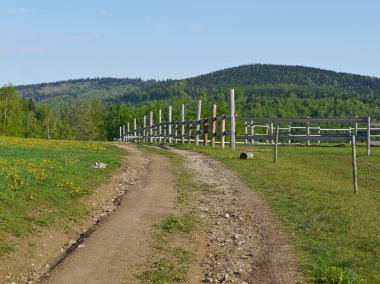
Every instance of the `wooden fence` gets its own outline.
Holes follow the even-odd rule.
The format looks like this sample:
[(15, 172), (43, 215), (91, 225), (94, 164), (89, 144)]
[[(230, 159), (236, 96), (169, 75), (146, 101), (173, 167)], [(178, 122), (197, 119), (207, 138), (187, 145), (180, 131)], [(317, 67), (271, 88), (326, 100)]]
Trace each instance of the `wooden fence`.
[[(275, 118), (241, 117), (236, 116), (235, 107), (235, 94), (232, 88), (229, 98), (229, 113), (217, 116), (217, 106), (212, 104), (211, 117), (201, 118), (202, 101), (197, 102), (196, 118), (185, 120), (185, 107), (182, 103), (180, 111), (180, 120), (173, 121), (172, 105), (168, 109), (168, 121), (162, 121), (162, 109), (158, 110), (158, 119), (154, 123), (153, 110), (149, 114), (149, 122), (146, 114), (143, 118), (139, 128), (135, 117), (133, 121), (133, 129), (130, 122), (120, 127), (120, 140), (128, 142), (163, 143), (189, 143), (209, 145), (214, 148), (218, 143), (222, 149), (227, 143), (231, 149), (235, 149), (237, 144), (270, 144), (274, 145), (274, 161), (277, 162), (278, 145), (305, 142), (308, 146), (312, 143), (331, 142), (348, 142), (352, 144), (352, 157), (354, 192), (358, 192), (357, 183), (356, 154), (356, 143), (361, 141), (366, 143), (366, 153), (369, 157), (371, 150), (371, 144), (380, 146), (380, 123), (371, 124), (371, 117), (337, 118)], [(237, 133), (238, 130), (245, 133)]]
[[(217, 105), (212, 105), (211, 112), (212, 116), (208, 118), (201, 118), (202, 101), (198, 101), (196, 115), (193, 119), (185, 120), (185, 105), (180, 106), (180, 120), (172, 121), (172, 106), (168, 107), (168, 121), (162, 121), (162, 109), (158, 113), (158, 120), (154, 122), (153, 111), (149, 112), (149, 122), (146, 114), (143, 118), (141, 127), (137, 127), (137, 118), (133, 122), (133, 130), (129, 123), (120, 127), (120, 140), (132, 142), (169, 143), (191, 143), (209, 145), (214, 148), (218, 143), (223, 149), (227, 143), (233, 149), (239, 144), (274, 144), (278, 130), (278, 140), (280, 144), (286, 144), (305, 142), (308, 146), (312, 143), (331, 142), (352, 142), (352, 136), (355, 135), (356, 142), (365, 142), (367, 147), (367, 155), (370, 155), (371, 144), (377, 145), (380, 134), (380, 125), (371, 128), (371, 117), (337, 118), (275, 118), (241, 117), (235, 116), (235, 107), (234, 90), (231, 89), (229, 103), (229, 114), (217, 115)], [(237, 133), (236, 129), (240, 129), (242, 133)], [(340, 127), (332, 127), (336, 124)]]

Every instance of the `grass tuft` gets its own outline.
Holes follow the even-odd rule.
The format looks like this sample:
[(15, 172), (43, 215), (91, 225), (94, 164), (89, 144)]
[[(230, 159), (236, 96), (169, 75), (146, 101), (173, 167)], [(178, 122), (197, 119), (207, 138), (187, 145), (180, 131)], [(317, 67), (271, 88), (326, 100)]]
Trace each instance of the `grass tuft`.
[(151, 269), (142, 273), (142, 274), (138, 276), (139, 279), (145, 281), (145, 283), (149, 283), (160, 284), (176, 281), (176, 282), (185, 280), (185, 275), (182, 270), (170, 261), (164, 258), (163, 258), (158, 261), (154, 263)]

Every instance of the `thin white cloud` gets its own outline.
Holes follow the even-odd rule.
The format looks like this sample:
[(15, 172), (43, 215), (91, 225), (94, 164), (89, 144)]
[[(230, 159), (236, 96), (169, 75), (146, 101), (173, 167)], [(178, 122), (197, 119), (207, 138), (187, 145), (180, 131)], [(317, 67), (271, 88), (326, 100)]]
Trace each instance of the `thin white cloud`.
[(46, 51), (46, 49), (38, 47), (27, 47), (9, 48), (4, 48), (0, 47), (0, 56), (4, 56), (14, 54), (35, 54), (42, 53)]
[(9, 9), (5, 9), (1, 12), (5, 13), (10, 14), (21, 14), (26, 13), (30, 10), (23, 8), (7, 8)]

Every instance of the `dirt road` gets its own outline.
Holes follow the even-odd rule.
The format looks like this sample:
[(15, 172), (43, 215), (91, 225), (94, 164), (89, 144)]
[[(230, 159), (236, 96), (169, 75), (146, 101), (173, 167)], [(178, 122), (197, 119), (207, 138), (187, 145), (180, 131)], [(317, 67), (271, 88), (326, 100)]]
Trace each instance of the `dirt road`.
[(132, 146), (126, 146), (130, 152), (128, 163), (132, 165), (136, 163), (142, 164), (142, 160), (147, 160), (147, 166), (143, 172), (142, 180), (130, 189), (119, 208), (109, 216), (97, 230), (87, 239), (67, 258), (59, 265), (43, 283), (103, 283), (135, 283), (134, 276), (140, 269), (149, 253), (149, 229), (173, 206), (176, 194), (173, 185), (173, 178), (170, 173), (168, 161), (161, 156), (152, 154), (145, 155)]
[[(296, 257), (289, 237), (273, 215), (271, 209), (264, 198), (244, 185), (234, 173), (218, 162), (196, 153), (180, 150), (168, 150), (184, 157), (186, 170), (193, 173), (195, 188), (190, 197), (192, 208), (203, 221), (196, 233), (196, 241), (190, 245), (197, 245), (197, 258), (190, 269), (186, 283), (292, 283), (300, 283), (302, 278), (295, 261)], [(119, 208), (107, 217), (100, 227), (87, 239), (46, 278), (43, 283), (140, 283), (135, 275), (145, 270), (149, 259), (153, 257), (150, 243), (151, 229), (163, 216), (175, 211), (181, 210), (181, 205), (176, 202), (177, 193), (174, 184), (174, 177), (170, 172), (169, 162), (162, 156), (150, 153), (146, 155), (133, 146), (126, 146), (130, 152), (128, 161), (129, 165), (145, 164), (144, 169), (140, 175), (140, 182), (131, 187)]]

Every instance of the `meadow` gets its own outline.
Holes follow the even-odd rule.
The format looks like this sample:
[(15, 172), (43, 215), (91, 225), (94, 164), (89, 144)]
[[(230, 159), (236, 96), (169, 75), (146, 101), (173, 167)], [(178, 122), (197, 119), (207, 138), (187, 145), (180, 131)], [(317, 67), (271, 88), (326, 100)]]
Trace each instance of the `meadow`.
[[(29, 139), (10, 137), (0, 137), (0, 256), (16, 250), (17, 238), (21, 238), (38, 231), (40, 227), (60, 225), (79, 221), (89, 213), (89, 209), (83, 204), (81, 197), (92, 193), (96, 187), (107, 180), (120, 163), (122, 154), (122, 150), (102, 143)], [(106, 163), (108, 168), (102, 170), (91, 168), (91, 165), (100, 161)]]
[[(358, 163), (358, 175), (359, 193), (353, 194), (351, 155), (351, 147), (290, 147), (279, 147), (278, 162), (273, 163), (273, 148), (267, 146), (241, 147), (236, 151), (206, 147), (198, 147), (186, 145), (179, 147), (201, 152), (221, 161), (233, 170), (246, 183), (254, 190), (261, 193), (270, 203), (277, 217), (284, 225), (291, 236), (298, 253), (300, 263), (309, 282), (318, 283), (380, 283), (380, 148), (373, 148), (371, 156), (365, 156), (365, 147), (358, 147), (357, 159)], [(239, 154), (244, 151), (254, 151), (255, 157), (251, 160), (239, 160)]]

